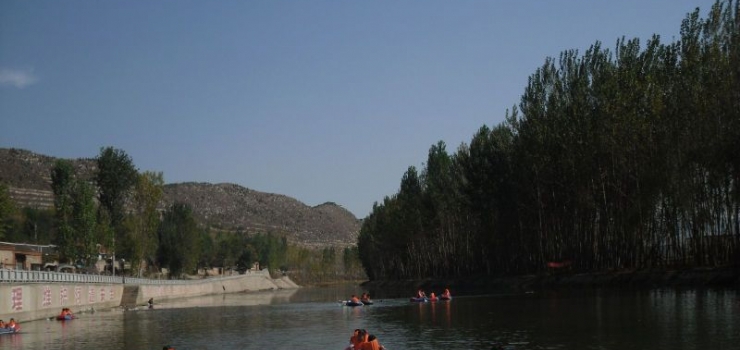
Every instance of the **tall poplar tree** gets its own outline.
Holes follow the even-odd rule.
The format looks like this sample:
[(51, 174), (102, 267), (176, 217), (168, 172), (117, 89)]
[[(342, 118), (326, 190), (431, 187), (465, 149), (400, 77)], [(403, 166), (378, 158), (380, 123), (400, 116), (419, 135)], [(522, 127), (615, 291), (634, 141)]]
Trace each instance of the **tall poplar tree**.
[(52, 186), (52, 190), (54, 195), (55, 223), (57, 233), (55, 242), (58, 246), (58, 250), (62, 259), (69, 259), (74, 258), (75, 254), (74, 241), (74, 235), (72, 223), (73, 219), (73, 196), (75, 179), (74, 178), (74, 170), (71, 162), (67, 160), (57, 160), (51, 172)]
[(72, 196), (72, 219), (71, 223), (72, 229), (72, 242), (75, 260), (82, 260), (89, 264), (95, 261), (97, 239), (95, 232), (97, 220), (96, 219), (96, 205), (94, 199), (94, 188), (88, 183), (81, 180), (77, 180), (74, 185)]
[(106, 214), (99, 214), (99, 220), (108, 217), (113, 235), (110, 249), (115, 252), (115, 241), (122, 239), (124, 235), (122, 223), (125, 216), (125, 209), (126, 201), (130, 194), (132, 187), (136, 184), (138, 177), (138, 173), (130, 156), (123, 151), (112, 147), (101, 148), (99, 156), (96, 158), (97, 170), (95, 177), (101, 209), (105, 210)]
[[(740, 4), (732, 0), (719, 0), (702, 19), (698, 9), (688, 14), (681, 24), (680, 40), (664, 45), (657, 34), (645, 42), (644, 48), (639, 39), (618, 39), (613, 52), (596, 43), (582, 55), (573, 50), (562, 52), (558, 58), (549, 58), (530, 76), (519, 105), (500, 127), (480, 129), (468, 146), (463, 144), (449, 159), (441, 144), (433, 146), (422, 177), (419, 196), (409, 196), (410, 174), (403, 175), (399, 192), (376, 205), (364, 221), (358, 240), (359, 255), (370, 279), (387, 279), (480, 274), (518, 274), (544, 271), (551, 262), (570, 262), (576, 271), (732, 264), (740, 257), (740, 117)], [(430, 260), (441, 256), (453, 263), (437, 264)], [(418, 203), (408, 198), (424, 198)]]
[(195, 268), (199, 259), (199, 246), (200, 236), (197, 225), (190, 206), (183, 203), (175, 203), (163, 213), (163, 219), (158, 231), (159, 241), (158, 260), (161, 265), (170, 269), (170, 277), (177, 277), (184, 273), (189, 272)]
[(16, 210), (8, 191), (8, 186), (3, 183), (0, 183), (0, 239), (4, 239), (5, 234), (9, 230), (11, 219)]
[(164, 191), (164, 181), (162, 172), (157, 173), (148, 171), (138, 175), (137, 181), (133, 188), (131, 204), (133, 209), (132, 213), (126, 221), (127, 231), (126, 238), (123, 245), (126, 253), (132, 264), (133, 269), (140, 272), (141, 262), (154, 257), (158, 243), (157, 236), (157, 231), (160, 221), (160, 215), (157, 209), (159, 203), (162, 198)]

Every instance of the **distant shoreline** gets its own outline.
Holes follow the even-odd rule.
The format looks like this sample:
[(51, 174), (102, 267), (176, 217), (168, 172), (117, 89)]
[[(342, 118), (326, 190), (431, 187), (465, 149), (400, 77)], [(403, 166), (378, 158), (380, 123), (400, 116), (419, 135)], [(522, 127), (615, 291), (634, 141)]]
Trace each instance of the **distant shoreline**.
[(487, 276), (464, 278), (410, 280), (396, 281), (369, 281), (362, 283), (364, 289), (406, 289), (413, 291), (420, 289), (432, 291), (441, 291), (445, 288), (449, 288), (462, 294), (477, 294), (486, 292), (507, 291), (519, 291), (523, 292), (536, 290), (564, 288), (650, 288), (673, 287), (712, 288), (740, 288), (740, 265), (711, 268), (673, 269), (658, 269), (631, 271), (615, 271), (591, 273), (578, 273), (566, 271), (554, 273), (544, 273), (536, 275), (497, 277)]

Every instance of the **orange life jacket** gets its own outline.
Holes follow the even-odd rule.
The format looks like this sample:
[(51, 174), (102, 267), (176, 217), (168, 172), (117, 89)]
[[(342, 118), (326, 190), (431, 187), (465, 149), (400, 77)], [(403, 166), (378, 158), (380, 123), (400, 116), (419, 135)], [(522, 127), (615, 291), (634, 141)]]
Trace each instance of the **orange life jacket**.
[(375, 340), (363, 342), (360, 346), (359, 350), (380, 350), (380, 345), (377, 339), (373, 339)]
[(360, 349), (360, 345), (364, 342), (364, 337), (361, 337), (358, 333), (350, 338), (351, 343), (352, 343), (355, 349)]

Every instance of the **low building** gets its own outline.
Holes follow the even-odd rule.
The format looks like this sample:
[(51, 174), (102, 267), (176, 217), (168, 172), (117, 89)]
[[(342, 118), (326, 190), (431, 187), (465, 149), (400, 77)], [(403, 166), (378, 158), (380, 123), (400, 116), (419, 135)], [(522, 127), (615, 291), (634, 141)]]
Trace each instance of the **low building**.
[(0, 242), (0, 268), (22, 270), (42, 270), (45, 255), (56, 254), (56, 246), (52, 245), (39, 245), (20, 243)]

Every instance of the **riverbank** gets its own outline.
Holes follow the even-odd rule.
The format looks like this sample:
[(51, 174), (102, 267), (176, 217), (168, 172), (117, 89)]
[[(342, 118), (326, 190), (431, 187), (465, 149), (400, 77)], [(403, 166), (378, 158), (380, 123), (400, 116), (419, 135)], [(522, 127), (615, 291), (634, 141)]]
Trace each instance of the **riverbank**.
[(705, 268), (662, 270), (617, 271), (591, 273), (576, 273), (567, 271), (518, 276), (503, 276), (499, 277), (485, 276), (465, 278), (433, 279), (394, 281), (370, 281), (362, 283), (363, 288), (373, 290), (405, 290), (414, 291), (418, 289), (440, 292), (445, 288), (449, 288), (459, 294), (475, 294), (497, 292), (524, 292), (544, 289), (567, 288), (648, 288), (673, 287), (740, 288), (740, 265), (732, 267)]
[(192, 280), (182, 284), (152, 285), (125, 285), (119, 306), (126, 307), (133, 307), (147, 304), (150, 299), (160, 302), (176, 299), (219, 294), (264, 291), (287, 289), (296, 289), (300, 287), (294, 283), (286, 276), (275, 279), (270, 277), (269, 272), (264, 271), (218, 279), (212, 279)]
[(82, 312), (119, 307), (134, 307), (138, 305), (145, 305), (151, 297), (155, 302), (208, 295), (301, 288), (285, 276), (273, 280), (267, 270), (228, 277), (178, 281), (174, 280), (161, 281), (162, 283), (124, 283), (94, 283), (45, 281), (27, 282), (9, 281), (0, 283), (0, 306), (0, 319), (14, 319), (25, 321), (45, 319), (57, 316), (63, 307), (72, 308), (74, 312)]

